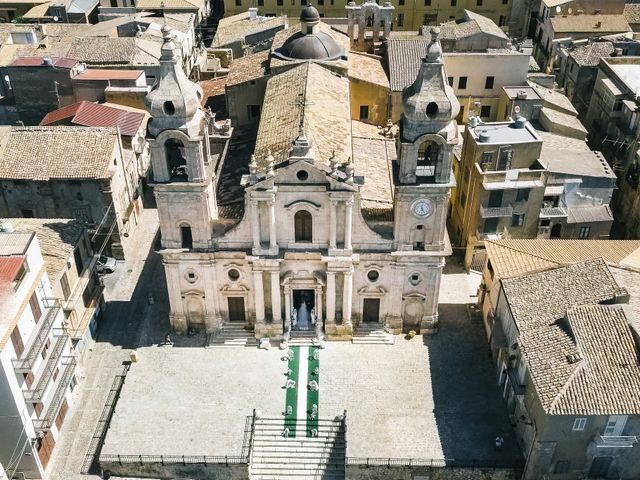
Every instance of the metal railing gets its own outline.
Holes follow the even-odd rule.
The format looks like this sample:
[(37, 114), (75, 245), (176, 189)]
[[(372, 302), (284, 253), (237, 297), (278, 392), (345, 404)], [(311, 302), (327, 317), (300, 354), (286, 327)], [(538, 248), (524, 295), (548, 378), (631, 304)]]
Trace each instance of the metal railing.
[(357, 457), (349, 457), (345, 461), (346, 465), (355, 465), (367, 467), (383, 466), (388, 468), (399, 467), (409, 467), (407, 468), (420, 467), (455, 468), (468, 468), (472, 469), (476, 468), (491, 469), (511, 469), (518, 470), (522, 468), (524, 464), (522, 459), (514, 460), (476, 460), (472, 459), (464, 460), (459, 460), (447, 458), (435, 458), (430, 459), (420, 458), (393, 458)]
[(79, 301), (84, 299), (82, 298), (86, 288), (94, 275), (95, 266), (99, 257), (98, 255), (93, 255), (90, 260), (89, 264), (84, 269), (74, 285), (72, 293), (63, 305), (65, 310), (74, 310)]
[(132, 464), (138, 464), (142, 465), (147, 464), (179, 464), (183, 465), (192, 464), (223, 464), (227, 465), (234, 464), (247, 464), (247, 458), (242, 456), (196, 456), (174, 455), (106, 455), (100, 455), (99, 459), (101, 463), (105, 463)]
[(58, 365), (58, 361), (62, 355), (64, 349), (69, 338), (67, 335), (62, 335), (58, 336), (54, 336), (55, 343), (51, 352), (45, 360), (45, 364), (44, 369), (39, 377), (35, 387), (23, 391), (25, 401), (37, 403), (41, 401), (53, 375)]
[(555, 207), (545, 207), (541, 208), (539, 218), (562, 218), (568, 216), (567, 212), (565, 208), (560, 206)]
[(492, 218), (511, 217), (513, 213), (513, 209), (512, 205), (505, 206), (501, 207), (485, 207), (482, 205), (480, 205), (480, 216), (483, 218)]
[(46, 431), (50, 429), (56, 418), (64, 400), (67, 388), (69, 385), (73, 376), (76, 366), (76, 361), (74, 357), (67, 357), (63, 360), (65, 368), (54, 395), (46, 411), (45, 415), (41, 418), (33, 421), (35, 429), (39, 431)]
[(23, 353), (19, 359), (12, 359), (14, 370), (19, 373), (27, 373), (32, 369), (48, 337), (58, 314), (62, 309), (57, 299), (49, 298), (44, 298), (45, 305), (49, 305), (46, 312), (36, 326), (37, 332), (35, 332), (34, 340)]

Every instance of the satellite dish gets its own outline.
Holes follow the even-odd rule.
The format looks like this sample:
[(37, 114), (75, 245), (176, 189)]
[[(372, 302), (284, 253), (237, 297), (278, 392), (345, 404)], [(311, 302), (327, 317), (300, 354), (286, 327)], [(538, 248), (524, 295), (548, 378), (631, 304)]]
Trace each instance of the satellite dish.
[(556, 6), (556, 13), (559, 13), (557, 14), (561, 13), (561, 8), (560, 6)]
[(521, 110), (520, 106), (516, 105), (514, 108), (514, 111), (516, 114), (520, 112)]
[(567, 12), (570, 16), (573, 12), (572, 8), (569, 7), (567, 11)]
[(54, 22), (56, 22), (60, 19), (59, 18), (58, 16), (54, 16), (53, 18)]

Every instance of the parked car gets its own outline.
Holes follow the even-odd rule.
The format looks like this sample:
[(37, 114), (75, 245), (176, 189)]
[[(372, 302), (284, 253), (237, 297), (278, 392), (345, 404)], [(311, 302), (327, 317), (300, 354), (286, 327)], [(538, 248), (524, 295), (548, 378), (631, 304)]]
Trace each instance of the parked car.
[(97, 273), (112, 273), (115, 271), (117, 264), (115, 258), (106, 256), (102, 255), (104, 256), (100, 256), (97, 262)]

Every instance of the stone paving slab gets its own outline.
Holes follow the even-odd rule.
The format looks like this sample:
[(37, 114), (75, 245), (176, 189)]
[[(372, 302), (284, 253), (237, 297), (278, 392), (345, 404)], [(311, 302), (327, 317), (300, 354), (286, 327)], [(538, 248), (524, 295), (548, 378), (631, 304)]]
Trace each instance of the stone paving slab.
[(251, 415), (254, 407), (267, 416), (280, 416), (284, 408), (284, 389), (286, 363), (281, 360), (282, 352), (277, 349), (266, 351), (255, 348), (223, 349), (151, 347), (139, 350), (139, 361), (133, 364), (127, 377), (104, 443), (102, 455), (195, 455), (228, 456), (241, 455), (246, 417)]

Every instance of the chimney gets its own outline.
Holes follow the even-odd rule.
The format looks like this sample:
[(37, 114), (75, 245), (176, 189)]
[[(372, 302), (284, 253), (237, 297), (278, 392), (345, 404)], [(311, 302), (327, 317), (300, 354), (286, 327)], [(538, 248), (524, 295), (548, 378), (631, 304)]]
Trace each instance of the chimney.
[(517, 93), (516, 98), (519, 100), (523, 100), (527, 99), (527, 92), (524, 90), (518, 90)]
[(10, 233), (14, 232), (14, 228), (12, 223), (8, 222), (3, 222), (5, 223), (0, 223), (0, 232)]
[(256, 20), (258, 16), (258, 8), (254, 7), (252, 7), (248, 9), (249, 13), (249, 19), (252, 20)]
[(620, 48), (615, 48), (613, 53), (612, 56), (617, 57), (619, 57), (623, 55), (623, 50)]

